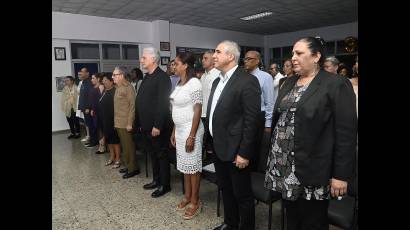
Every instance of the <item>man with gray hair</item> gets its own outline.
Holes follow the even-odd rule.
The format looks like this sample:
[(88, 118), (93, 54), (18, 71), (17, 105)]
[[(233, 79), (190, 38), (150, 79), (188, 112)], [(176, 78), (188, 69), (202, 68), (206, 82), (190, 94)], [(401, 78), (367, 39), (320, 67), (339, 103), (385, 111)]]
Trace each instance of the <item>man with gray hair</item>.
[(254, 201), (251, 186), (251, 171), (248, 163), (253, 159), (255, 154), (254, 147), (257, 131), (258, 119), (261, 109), (261, 89), (257, 78), (246, 72), (238, 65), (240, 54), (240, 48), (235, 42), (229, 41), (223, 41), (217, 46), (213, 56), (215, 68), (221, 72), (218, 78), (213, 82), (209, 99), (206, 121), (205, 125), (207, 138), (212, 140), (212, 144), (215, 154), (215, 166), (218, 183), (221, 185), (223, 197), (224, 209), (224, 223), (214, 229), (230, 229), (251, 230), (255, 229), (255, 214)]
[(152, 47), (144, 48), (140, 62), (142, 66), (147, 72), (140, 86), (136, 100), (136, 121), (138, 128), (142, 133), (144, 144), (143, 146), (147, 152), (151, 154), (153, 177), (153, 181), (143, 186), (144, 189), (153, 189), (158, 188), (150, 195), (154, 198), (160, 197), (170, 191), (170, 168), (168, 154), (168, 146), (170, 138), (171, 128), (171, 118), (169, 98), (171, 91), (171, 81), (169, 77), (158, 65), (160, 58), (158, 50)]
[(114, 97), (114, 127), (116, 128), (123, 152), (123, 160), (126, 164), (126, 168), (121, 169), (120, 172), (124, 173), (123, 178), (126, 179), (134, 176), (139, 174), (140, 170), (136, 158), (136, 150), (132, 132), (135, 115), (135, 92), (134, 88), (131, 84), (127, 79), (129, 74), (127, 68), (124, 66), (116, 66), (113, 72), (113, 79), (116, 86)]
[(327, 57), (324, 62), (324, 70), (329, 72), (332, 73), (337, 74), (337, 72), (339, 65), (340, 62), (339, 61), (336, 57), (332, 56), (328, 57)]

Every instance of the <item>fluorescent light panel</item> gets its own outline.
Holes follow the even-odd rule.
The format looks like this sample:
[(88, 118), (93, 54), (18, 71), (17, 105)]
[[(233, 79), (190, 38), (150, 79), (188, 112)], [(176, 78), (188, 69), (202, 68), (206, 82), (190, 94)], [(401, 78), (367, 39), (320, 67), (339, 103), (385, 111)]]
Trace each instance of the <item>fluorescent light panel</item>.
[(240, 18), (240, 19), (248, 21), (248, 20), (252, 20), (268, 16), (272, 15), (273, 13), (269, 11), (267, 11), (265, 12), (259, 13), (257, 14), (244, 17)]

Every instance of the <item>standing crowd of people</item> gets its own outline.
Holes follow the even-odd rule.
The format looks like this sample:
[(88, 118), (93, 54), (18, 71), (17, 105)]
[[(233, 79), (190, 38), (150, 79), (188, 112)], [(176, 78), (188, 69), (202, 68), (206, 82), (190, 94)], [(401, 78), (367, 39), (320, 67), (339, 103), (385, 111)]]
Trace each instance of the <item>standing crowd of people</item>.
[[(195, 59), (192, 53), (178, 53), (165, 73), (159, 66), (160, 56), (158, 50), (152, 47), (144, 48), (140, 60), (145, 76), (138, 67), (129, 72), (124, 66), (116, 66), (112, 73), (95, 73), (90, 77), (87, 69), (83, 67), (79, 73), (81, 81), (77, 87), (72, 76), (67, 77), (62, 99), (62, 108), (67, 118), (71, 132), (69, 139), (81, 137), (79, 119), (83, 119), (86, 126), (85, 146), (91, 148), (98, 146), (97, 154), (105, 153), (107, 145), (110, 157), (105, 165), (120, 169), (124, 179), (140, 174), (139, 160), (136, 156), (136, 147), (143, 149), (151, 155), (153, 177), (150, 183), (143, 185), (144, 190), (155, 189), (150, 196), (157, 199), (170, 191), (170, 172), (169, 147), (176, 148), (177, 170), (184, 174), (184, 196), (175, 208), (183, 212), (182, 219), (191, 219), (201, 212), (202, 204), (199, 194), (204, 152), (211, 155), (214, 163), (218, 182), (222, 190), (224, 209), (224, 222), (213, 229), (255, 229), (255, 214), (254, 199), (251, 186), (251, 173), (260, 160), (260, 152), (267, 153), (266, 170), (264, 186), (268, 189), (282, 194), (286, 210), (287, 229), (328, 229), (327, 210), (330, 197), (342, 197), (347, 194), (347, 189), (354, 177), (357, 146), (357, 125), (358, 61), (357, 57), (351, 80), (338, 73), (338, 60), (333, 57), (326, 58), (324, 40), (318, 37), (304, 37), (295, 42), (292, 53), (292, 58), (284, 61), (282, 72), (278, 63), (271, 63), (268, 72), (263, 71), (260, 52), (248, 51), (243, 59), (244, 67), (239, 66), (240, 48), (236, 42), (226, 40), (219, 43), (215, 49), (204, 53), (202, 59), (204, 73), (199, 78), (195, 73)], [(140, 140), (134, 140), (137, 133)]]

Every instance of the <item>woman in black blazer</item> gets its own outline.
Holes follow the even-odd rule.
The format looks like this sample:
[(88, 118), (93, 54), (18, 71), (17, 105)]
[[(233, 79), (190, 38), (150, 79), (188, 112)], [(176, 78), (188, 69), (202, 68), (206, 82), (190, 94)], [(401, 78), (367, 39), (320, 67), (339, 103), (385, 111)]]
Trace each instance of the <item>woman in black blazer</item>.
[(328, 201), (329, 197), (341, 197), (346, 194), (349, 179), (353, 176), (355, 161), (357, 122), (355, 107), (355, 95), (350, 81), (346, 78), (326, 72), (322, 68), (324, 60), (324, 42), (322, 38), (307, 37), (301, 39), (294, 44), (292, 61), (296, 74), (285, 81), (279, 93), (274, 110), (272, 127), (274, 127), (265, 180), (265, 187), (281, 193), (286, 208), (288, 229), (328, 229), (327, 215)]

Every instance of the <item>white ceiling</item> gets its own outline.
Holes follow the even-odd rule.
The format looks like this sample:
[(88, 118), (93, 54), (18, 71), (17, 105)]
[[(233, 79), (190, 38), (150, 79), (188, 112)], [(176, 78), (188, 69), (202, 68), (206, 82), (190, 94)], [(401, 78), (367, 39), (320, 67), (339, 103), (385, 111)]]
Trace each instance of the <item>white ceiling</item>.
[[(358, 0), (52, 0), (52, 10), (60, 12), (97, 16), (145, 21), (166, 20), (172, 23), (214, 28), (267, 35), (301, 30), (347, 23), (358, 21)], [(258, 19), (251, 21), (244, 21), (239, 18), (265, 11), (272, 11), (274, 15), (264, 18)]]

